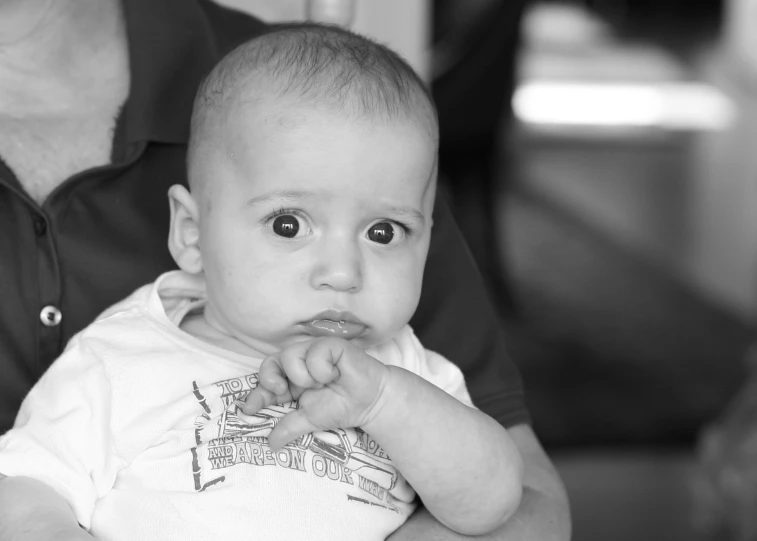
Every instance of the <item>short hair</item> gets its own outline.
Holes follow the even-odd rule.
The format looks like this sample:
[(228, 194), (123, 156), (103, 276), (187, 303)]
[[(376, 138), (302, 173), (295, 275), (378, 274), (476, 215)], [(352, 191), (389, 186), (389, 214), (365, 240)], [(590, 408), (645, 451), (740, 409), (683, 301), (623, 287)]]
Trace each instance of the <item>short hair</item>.
[(221, 60), (200, 85), (194, 104), (190, 152), (204, 137), (208, 119), (216, 113), (218, 108), (233, 102), (250, 82), (264, 85), (264, 93), (269, 97), (293, 99), (295, 103), (314, 104), (331, 109), (350, 118), (392, 121), (405, 118), (412, 118), (421, 122), (436, 140), (438, 136), (438, 115), (428, 88), (412, 68), (393, 50), (368, 38), (336, 26), (313, 23), (290, 23), (271, 26), (267, 32), (237, 47)]

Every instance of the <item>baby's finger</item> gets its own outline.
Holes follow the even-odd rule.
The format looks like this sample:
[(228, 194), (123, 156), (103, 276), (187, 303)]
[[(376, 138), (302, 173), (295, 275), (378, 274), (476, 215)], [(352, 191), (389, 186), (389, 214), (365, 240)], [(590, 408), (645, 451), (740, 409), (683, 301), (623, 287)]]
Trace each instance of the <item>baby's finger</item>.
[(283, 416), (272, 430), (268, 437), (268, 441), (269, 445), (274, 452), (279, 450), (289, 443), (303, 435), (308, 434), (318, 429), (318, 427), (314, 426), (307, 418), (301, 409), (297, 409)]
[(241, 405), (242, 411), (246, 414), (251, 415), (263, 408), (271, 405), (284, 403), (293, 399), (291, 390), (285, 377), (278, 358), (269, 355), (262, 363), (258, 375), (258, 385), (249, 392), (245, 400)]
[(303, 389), (314, 388), (320, 388), (322, 385), (317, 382), (309, 372), (306, 363), (306, 358), (308, 350), (312, 342), (303, 342), (292, 345), (281, 352), (280, 362), (284, 373), (289, 381), (295, 385)]
[(348, 349), (353, 346), (344, 340), (336, 338), (326, 338), (314, 341), (307, 352), (306, 363), (308, 371), (315, 381), (324, 385), (340, 379), (340, 370), (337, 366), (344, 356), (351, 354)]
[(276, 404), (280, 404), (292, 400), (288, 391), (283, 395), (278, 395), (260, 386), (249, 392), (244, 401), (238, 403), (244, 413), (248, 415), (252, 415), (264, 408)]
[(271, 392), (277, 394), (283, 394), (287, 391), (289, 386), (286, 375), (282, 366), (279, 354), (267, 356), (261, 364), (258, 374), (258, 387), (262, 387)]

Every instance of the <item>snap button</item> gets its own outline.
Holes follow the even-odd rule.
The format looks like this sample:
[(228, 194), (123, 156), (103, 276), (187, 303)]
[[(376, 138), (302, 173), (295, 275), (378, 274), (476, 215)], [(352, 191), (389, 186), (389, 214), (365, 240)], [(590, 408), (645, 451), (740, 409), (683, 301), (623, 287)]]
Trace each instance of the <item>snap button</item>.
[(43, 236), (46, 232), (47, 226), (46, 222), (44, 218), (40, 216), (36, 216), (33, 221), (34, 225), (34, 229), (37, 236)]
[(40, 313), (40, 320), (45, 326), (52, 327), (56, 326), (60, 323), (62, 319), (62, 315), (59, 309), (52, 305), (48, 305), (43, 308)]

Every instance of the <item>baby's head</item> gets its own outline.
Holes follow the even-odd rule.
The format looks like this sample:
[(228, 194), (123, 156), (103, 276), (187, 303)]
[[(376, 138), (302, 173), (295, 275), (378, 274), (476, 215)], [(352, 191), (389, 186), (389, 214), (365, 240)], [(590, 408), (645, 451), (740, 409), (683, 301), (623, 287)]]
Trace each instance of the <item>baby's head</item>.
[(217, 66), (202, 85), (195, 103), (188, 161), (190, 193), (176, 185), (170, 192), (172, 212), (169, 246), (178, 266), (191, 273), (205, 273), (208, 297), (204, 315), (208, 324), (265, 354), (317, 335), (341, 336), (365, 347), (388, 340), (409, 321), (418, 303), (431, 231), (436, 182), (437, 126), (436, 110), (422, 82), (407, 64), (386, 48), (342, 29), (307, 24), (283, 26), (236, 49)]

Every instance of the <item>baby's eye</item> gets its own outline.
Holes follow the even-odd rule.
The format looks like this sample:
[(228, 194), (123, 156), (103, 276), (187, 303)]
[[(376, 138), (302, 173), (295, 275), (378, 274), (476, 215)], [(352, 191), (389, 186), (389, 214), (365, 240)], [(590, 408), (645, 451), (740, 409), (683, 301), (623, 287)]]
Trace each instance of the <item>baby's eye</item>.
[(300, 229), (299, 219), (295, 216), (290, 214), (276, 216), (273, 220), (271, 226), (275, 234), (287, 238), (293, 238), (297, 236)]
[(367, 234), (369, 240), (382, 244), (390, 244), (395, 235), (395, 228), (390, 222), (379, 222), (370, 227)]

